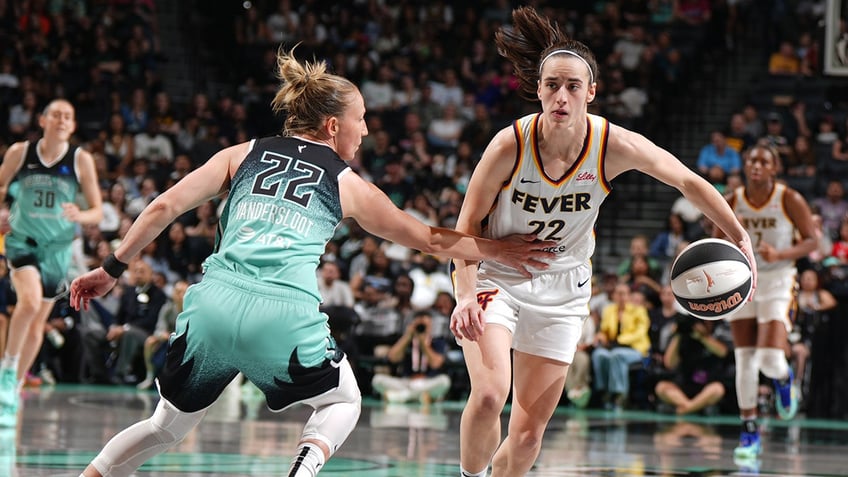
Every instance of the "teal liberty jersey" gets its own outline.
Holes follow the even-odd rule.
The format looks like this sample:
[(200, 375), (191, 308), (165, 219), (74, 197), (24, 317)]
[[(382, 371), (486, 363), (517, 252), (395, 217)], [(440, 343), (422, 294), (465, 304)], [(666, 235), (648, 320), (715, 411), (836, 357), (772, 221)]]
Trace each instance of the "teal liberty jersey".
[(338, 183), (340, 177), (351, 170), (332, 149), (325, 145), (296, 138), (276, 136), (253, 140), (248, 154), (233, 178), (226, 206), (221, 216), (215, 252), (206, 260), (205, 267), (227, 269), (267, 283), (283, 285), (300, 289), (321, 299), (317, 285), (316, 270), (327, 243), (332, 237), (342, 217)]
[(79, 149), (75, 146), (69, 146), (68, 150), (55, 164), (45, 165), (37, 153), (37, 144), (27, 144), (23, 164), (16, 175), (17, 189), (10, 212), (10, 225), (14, 235), (33, 240), (39, 246), (70, 244), (73, 240), (76, 224), (64, 218), (62, 204), (75, 202), (79, 188), (79, 184), (76, 169), (76, 156)]

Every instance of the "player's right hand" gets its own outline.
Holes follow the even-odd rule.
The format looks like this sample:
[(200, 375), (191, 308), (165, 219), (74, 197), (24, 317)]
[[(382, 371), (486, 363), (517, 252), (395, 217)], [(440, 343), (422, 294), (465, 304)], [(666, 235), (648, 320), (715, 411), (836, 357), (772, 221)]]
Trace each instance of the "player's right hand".
[(70, 288), (70, 305), (76, 310), (84, 309), (88, 311), (90, 299), (105, 295), (116, 284), (117, 279), (109, 275), (101, 266), (74, 279)]

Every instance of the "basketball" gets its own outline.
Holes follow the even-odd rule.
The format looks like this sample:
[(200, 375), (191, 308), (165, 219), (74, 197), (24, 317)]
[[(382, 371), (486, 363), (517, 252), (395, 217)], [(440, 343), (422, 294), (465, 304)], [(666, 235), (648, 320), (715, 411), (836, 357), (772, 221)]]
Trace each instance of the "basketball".
[(750, 264), (745, 254), (736, 246), (725, 240), (708, 238), (693, 242), (676, 257), (671, 268), (670, 277), (672, 290), (677, 300), (685, 310), (695, 317), (707, 320), (717, 320), (727, 317), (743, 306), (748, 299), (752, 290), (752, 274)]

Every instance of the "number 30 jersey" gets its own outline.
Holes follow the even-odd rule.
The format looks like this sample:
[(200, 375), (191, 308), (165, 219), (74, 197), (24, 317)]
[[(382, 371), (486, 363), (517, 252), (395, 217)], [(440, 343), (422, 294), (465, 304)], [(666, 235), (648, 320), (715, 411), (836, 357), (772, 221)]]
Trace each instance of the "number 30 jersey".
[(274, 136), (251, 141), (249, 152), (232, 179), (228, 199), (219, 223), (215, 251), (205, 262), (205, 266), (227, 269), (267, 283), (284, 285), (301, 289), (321, 299), (317, 286), (316, 269), (327, 242), (331, 239), (342, 217), (341, 203), (339, 195), (339, 179), (352, 169), (328, 146), (293, 137)]
[[(518, 119), (513, 124), (517, 145), (517, 156), (511, 177), (504, 183), (492, 209), (483, 222), (483, 236), (491, 238), (498, 238), (517, 233), (535, 233), (540, 240), (553, 240), (557, 243), (552, 249), (556, 254), (546, 272), (559, 272), (589, 263), (595, 247), (594, 226), (602, 203), (611, 190), (604, 174), (604, 161), (609, 131), (609, 122), (600, 116), (587, 115), (587, 135), (578, 158), (561, 178), (551, 178), (544, 171), (538, 145), (538, 131), (540, 114), (536, 113)], [(479, 272), (521, 277), (515, 270), (492, 261), (483, 261)]]
[(62, 203), (75, 203), (79, 187), (76, 160), (79, 149), (75, 146), (68, 145), (65, 153), (52, 164), (45, 163), (39, 155), (37, 143), (27, 143), (22, 164), (15, 177), (16, 185), (10, 186), (10, 194), (15, 198), (10, 210), (10, 225), (15, 235), (33, 240), (40, 246), (59, 244), (70, 244), (74, 237), (76, 224), (64, 218)]

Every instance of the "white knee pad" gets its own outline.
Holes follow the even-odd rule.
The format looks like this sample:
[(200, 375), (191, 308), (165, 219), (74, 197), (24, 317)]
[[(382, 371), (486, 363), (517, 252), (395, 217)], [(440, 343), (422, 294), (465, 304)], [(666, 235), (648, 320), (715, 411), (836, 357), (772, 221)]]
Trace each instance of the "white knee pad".
[(756, 408), (757, 402), (759, 379), (759, 367), (755, 357), (757, 349), (753, 347), (739, 347), (734, 350), (736, 369), (736, 376), (735, 378), (737, 401), (739, 409), (752, 409)]
[(97, 457), (92, 461), (92, 465), (100, 472), (103, 477), (123, 477), (131, 474), (146, 461), (171, 447), (184, 439), (187, 434), (198, 424), (206, 413), (206, 409), (192, 413), (186, 413), (179, 410), (162, 397), (154, 413), (150, 418), (140, 422), (126, 429), (111, 439)]
[(774, 379), (782, 380), (787, 378), (789, 374), (789, 369), (787, 360), (783, 350), (775, 348), (757, 348), (755, 359), (758, 361), (760, 370), (766, 377)]
[(330, 456), (339, 448), (353, 430), (359, 418), (361, 409), (361, 394), (354, 375), (346, 357), (340, 364), (340, 373), (339, 386), (333, 390), (303, 402), (315, 408), (304, 428), (301, 440), (316, 440), (324, 443), (330, 449)]

